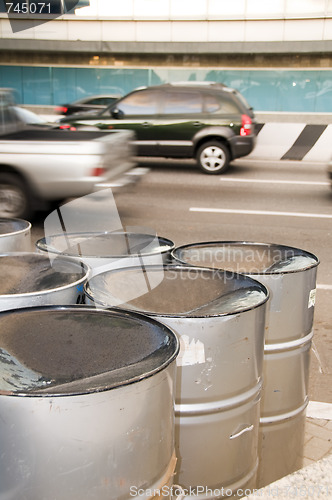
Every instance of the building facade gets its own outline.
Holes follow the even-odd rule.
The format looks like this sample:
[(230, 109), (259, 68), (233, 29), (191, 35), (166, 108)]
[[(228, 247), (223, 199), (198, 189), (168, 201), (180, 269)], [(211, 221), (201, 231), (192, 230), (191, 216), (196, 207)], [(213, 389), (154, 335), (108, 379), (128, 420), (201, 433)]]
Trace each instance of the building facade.
[(75, 100), (88, 94), (115, 93), (125, 94), (138, 86), (175, 81), (211, 80), (222, 82), (238, 89), (257, 111), (284, 112), (332, 113), (332, 0), (120, 0), (53, 0), (49, 3), (51, 12), (35, 13), (37, 2), (29, 0), (29, 13), (6, 13), (5, 3), (0, 4), (0, 86), (16, 88), (19, 102), (25, 104), (54, 105)]

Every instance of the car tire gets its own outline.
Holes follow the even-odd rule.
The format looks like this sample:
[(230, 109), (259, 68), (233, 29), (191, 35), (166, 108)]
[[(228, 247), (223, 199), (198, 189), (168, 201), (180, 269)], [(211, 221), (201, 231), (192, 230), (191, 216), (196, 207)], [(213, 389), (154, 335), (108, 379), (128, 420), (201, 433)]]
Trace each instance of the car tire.
[(17, 175), (10, 173), (0, 173), (0, 217), (13, 218), (28, 218), (32, 212), (31, 200), (29, 195), (27, 186), (24, 183)]
[(217, 141), (210, 141), (201, 145), (198, 150), (196, 156), (199, 168), (205, 173), (215, 175), (224, 173), (229, 167), (230, 158), (230, 154), (229, 150), (227, 146), (221, 142)]

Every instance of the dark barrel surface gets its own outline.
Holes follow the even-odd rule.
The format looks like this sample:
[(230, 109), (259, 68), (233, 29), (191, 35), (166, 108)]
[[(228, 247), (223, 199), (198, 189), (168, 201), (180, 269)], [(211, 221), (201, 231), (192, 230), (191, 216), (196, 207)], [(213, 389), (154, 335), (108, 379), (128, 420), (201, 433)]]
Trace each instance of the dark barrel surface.
[(51, 261), (46, 255), (30, 253), (14, 253), (0, 256), (0, 273), (1, 277), (0, 284), (0, 295), (14, 295), (49, 291), (61, 287), (72, 284), (83, 279), (86, 275), (87, 271), (85, 267), (79, 262), (71, 259), (57, 258)]
[(118, 311), (98, 311), (91, 307), (52, 307), (30, 308), (0, 313), (0, 391), (4, 394), (12, 395), (23, 394), (30, 395), (81, 394), (100, 391), (135, 382), (150, 376), (168, 366), (176, 357), (179, 345), (175, 334), (165, 326), (140, 315)]
[(207, 267), (217, 269), (224, 269), (235, 272), (253, 275), (258, 274), (279, 274), (302, 271), (317, 266), (319, 262), (316, 256), (300, 249), (282, 245), (264, 243), (244, 242), (221, 242), (215, 241), (189, 244), (178, 247), (173, 251), (173, 256), (175, 260), (187, 265)]
[(267, 300), (267, 293), (265, 287), (251, 278), (237, 274), (200, 268), (183, 267), (171, 266), (147, 266), (143, 269), (138, 267), (127, 268), (105, 272), (91, 278), (86, 285), (86, 294), (89, 299), (104, 307), (118, 305), (127, 309), (152, 315), (196, 317), (217, 316), (232, 314), (258, 307)]
[(20, 219), (13, 219), (1, 218), (0, 216), (0, 236), (24, 230), (30, 226), (30, 223)]

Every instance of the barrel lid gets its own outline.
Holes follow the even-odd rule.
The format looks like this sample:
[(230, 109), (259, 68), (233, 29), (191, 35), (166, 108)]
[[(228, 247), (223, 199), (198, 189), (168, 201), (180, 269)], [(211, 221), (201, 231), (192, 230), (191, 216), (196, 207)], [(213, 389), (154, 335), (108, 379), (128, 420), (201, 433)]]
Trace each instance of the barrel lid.
[(88, 272), (87, 266), (78, 260), (67, 257), (58, 256), (52, 260), (46, 255), (35, 253), (21, 253), (17, 252), (0, 255), (0, 296), (12, 296), (51, 292), (49, 291), (72, 285), (82, 283), (86, 279)]
[(225, 271), (202, 268), (169, 265), (165, 266), (154, 266), (137, 267), (138, 266), (107, 271), (91, 278), (85, 285), (85, 292), (89, 299), (103, 307), (119, 307), (152, 315), (179, 317), (204, 317), (228, 315), (246, 311), (257, 307), (265, 303), (268, 297), (268, 292), (265, 286), (249, 277)]
[(151, 255), (169, 252), (174, 248), (174, 243), (166, 238), (150, 234), (116, 231), (118, 232), (74, 233), (68, 233), (55, 235), (51, 235), (46, 238), (40, 239), (36, 244), (37, 248), (42, 251), (71, 256), (98, 258), (120, 258), (141, 255)]
[(0, 313), (0, 394), (36, 396), (83, 394), (108, 390), (144, 379), (162, 370), (175, 359), (179, 348), (177, 337), (169, 328), (147, 317), (123, 311), (102, 311), (83, 306), (63, 306), (19, 309)]
[(31, 223), (22, 219), (17, 219), (0, 218), (0, 237), (15, 234), (20, 232), (25, 231), (30, 228), (31, 228)]
[(283, 274), (307, 270), (317, 266), (319, 262), (318, 258), (313, 254), (300, 249), (288, 246), (270, 243), (241, 242), (235, 241), (214, 241), (197, 243), (180, 246), (173, 250), (172, 255), (177, 262), (192, 266), (201, 266), (216, 269), (225, 269), (230, 271), (252, 275), (269, 274)]

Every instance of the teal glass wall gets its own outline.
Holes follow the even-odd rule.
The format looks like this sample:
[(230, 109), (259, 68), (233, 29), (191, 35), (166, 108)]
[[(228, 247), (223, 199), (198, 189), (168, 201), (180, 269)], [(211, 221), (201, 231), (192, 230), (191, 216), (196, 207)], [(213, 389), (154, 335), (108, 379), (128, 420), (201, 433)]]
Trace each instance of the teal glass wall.
[(256, 111), (297, 112), (332, 112), (332, 70), (319, 70), (235, 69), (188, 68), (190, 69), (157, 67), (153, 68), (106, 68), (94, 67), (80, 68), (58, 67), (16, 66), (0, 66), (0, 86), (14, 88), (16, 92), (18, 103), (28, 105), (57, 105), (74, 101), (87, 95), (100, 94), (118, 94), (123, 95), (137, 87), (158, 84), (175, 81), (215, 81), (224, 83), (240, 91)]

